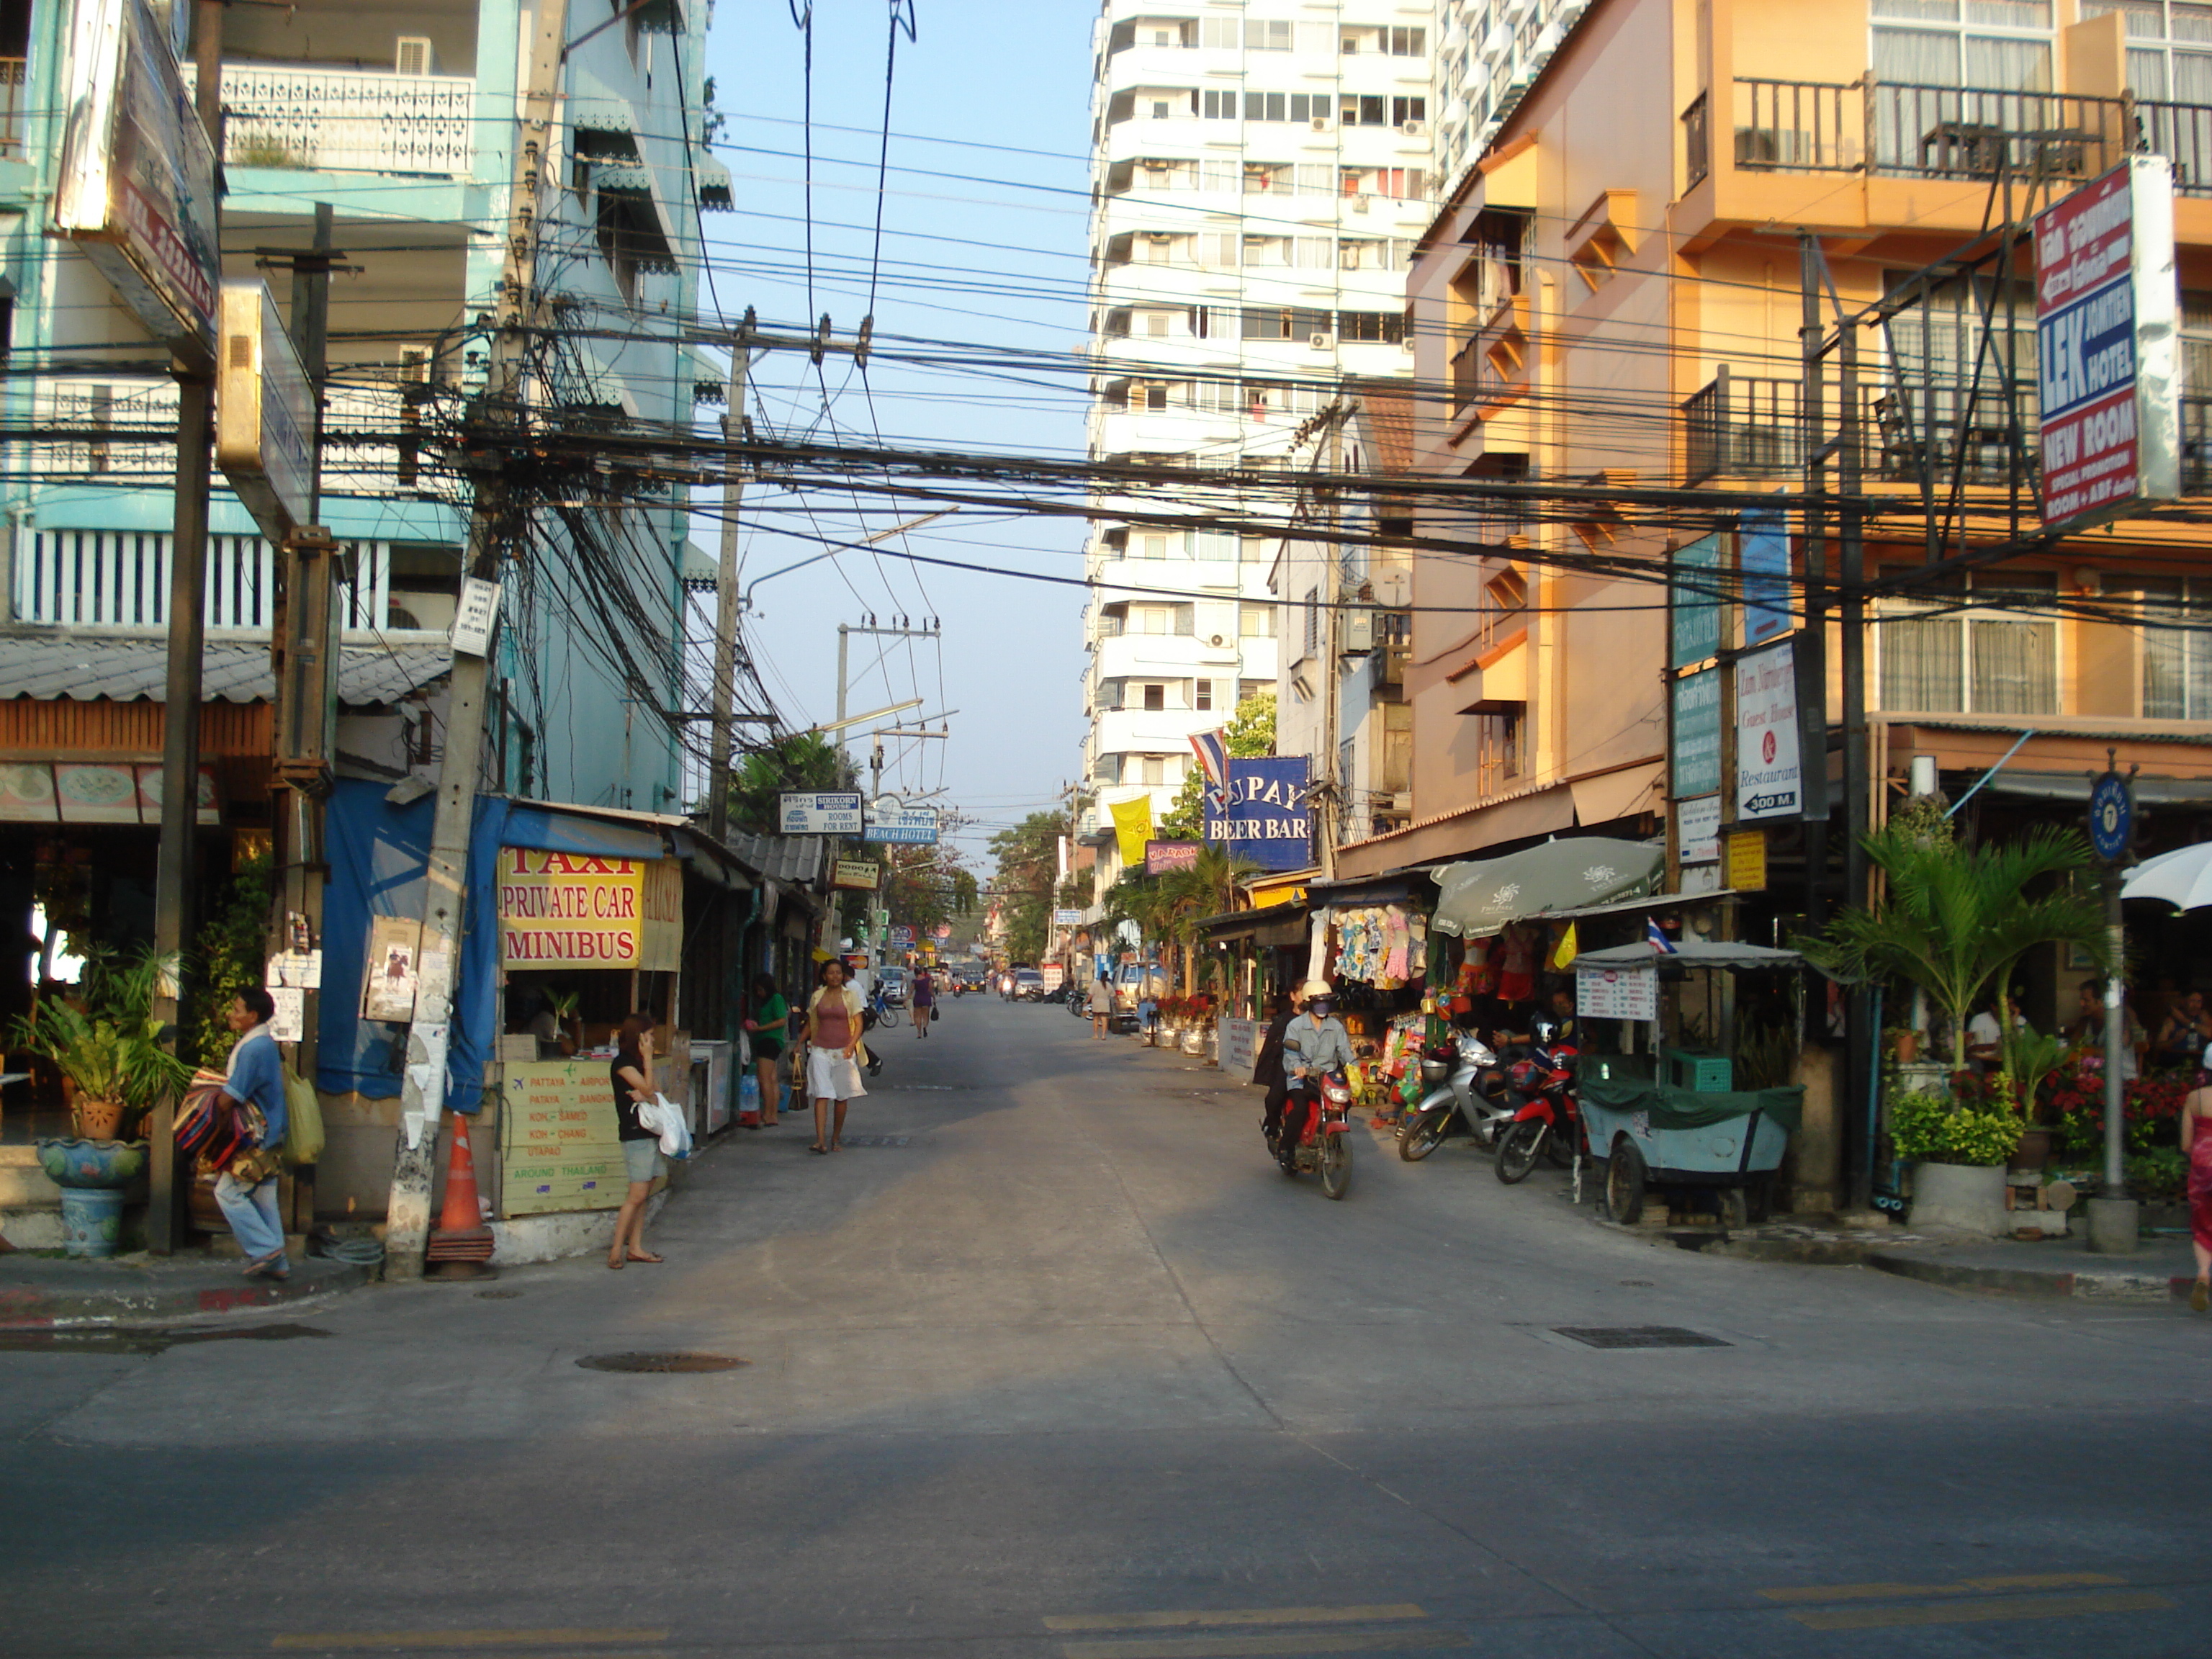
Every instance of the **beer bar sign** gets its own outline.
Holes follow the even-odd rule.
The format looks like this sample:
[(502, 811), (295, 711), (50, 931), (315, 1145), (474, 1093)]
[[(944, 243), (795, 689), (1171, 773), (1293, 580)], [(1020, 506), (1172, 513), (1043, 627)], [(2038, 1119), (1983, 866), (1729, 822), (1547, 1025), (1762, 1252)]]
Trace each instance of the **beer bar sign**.
[(2091, 527), (2179, 495), (2179, 346), (2172, 163), (2163, 156), (2139, 155), (2063, 198), (2033, 220), (2043, 516), (2046, 528), (2071, 531)]

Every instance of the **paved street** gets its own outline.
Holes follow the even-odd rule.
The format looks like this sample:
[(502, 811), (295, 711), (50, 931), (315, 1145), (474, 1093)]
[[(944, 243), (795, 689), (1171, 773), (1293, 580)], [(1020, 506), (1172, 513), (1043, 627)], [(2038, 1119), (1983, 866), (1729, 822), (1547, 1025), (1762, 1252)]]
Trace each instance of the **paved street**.
[[(2026, 1303), (1966, 1295), (1863, 1271), (1718, 1261), (1594, 1224), (1547, 1174), (1510, 1191), (1462, 1148), (1408, 1167), (1361, 1133), (1352, 1194), (1340, 1205), (1273, 1170), (1257, 1139), (1257, 1096), (1182, 1058), (1097, 1042), (1062, 1010), (956, 1000), (926, 1045), (902, 1029), (839, 1156), (808, 1157), (804, 1127), (735, 1136), (709, 1154), (651, 1237), (668, 1261), (611, 1274), (598, 1259), (508, 1271), (495, 1285), (373, 1288), (249, 1340), (0, 1356), (0, 1566), (6, 1654), (937, 1655), (1076, 1659), (1447, 1650), (1545, 1656), (2201, 1655), (2211, 1622), (2211, 1322), (2169, 1308)], [(744, 1358), (720, 1373), (635, 1376), (580, 1369), (582, 1356), (679, 1348)], [(1559, 1328), (1679, 1326), (1726, 1345), (1651, 1351), (1589, 1348)]]

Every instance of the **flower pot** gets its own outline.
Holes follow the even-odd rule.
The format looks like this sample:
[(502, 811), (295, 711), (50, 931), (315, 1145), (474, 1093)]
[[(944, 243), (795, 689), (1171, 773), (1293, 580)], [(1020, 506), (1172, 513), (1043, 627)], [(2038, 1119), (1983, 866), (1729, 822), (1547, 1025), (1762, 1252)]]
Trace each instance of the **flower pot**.
[(2004, 1206), (2005, 1172), (2000, 1165), (1971, 1166), (1927, 1161), (1915, 1165), (1910, 1224), (1915, 1228), (1940, 1227), (1993, 1238), (2003, 1236), (2008, 1229)]
[(1179, 1044), (1182, 1052), (1187, 1055), (1198, 1056), (1205, 1052), (1204, 1033), (1198, 1027), (1186, 1027), (1181, 1035)]
[(73, 1103), (73, 1121), (78, 1135), (90, 1142), (114, 1141), (120, 1127), (125, 1104), (119, 1099), (91, 1098), (79, 1095)]
[(2046, 1166), (2051, 1149), (2052, 1133), (2050, 1128), (2031, 1125), (2023, 1131), (2020, 1143), (2008, 1161), (2009, 1170), (2025, 1172), (2040, 1171)]
[(146, 1143), (82, 1139), (41, 1139), (35, 1145), (41, 1170), (61, 1188), (61, 1216), (65, 1254), (72, 1257), (106, 1258), (117, 1255), (128, 1187), (146, 1169)]
[(1918, 1060), (1919, 1034), (1917, 1030), (1906, 1030), (1899, 1032), (1895, 1045), (1895, 1059), (1900, 1066), (1914, 1065)]

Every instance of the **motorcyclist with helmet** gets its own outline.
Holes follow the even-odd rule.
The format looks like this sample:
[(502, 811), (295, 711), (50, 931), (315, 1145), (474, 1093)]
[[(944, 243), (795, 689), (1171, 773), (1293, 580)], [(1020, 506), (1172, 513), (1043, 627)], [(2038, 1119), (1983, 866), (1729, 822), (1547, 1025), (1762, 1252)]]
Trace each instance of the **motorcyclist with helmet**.
[(1289, 1169), (1295, 1164), (1297, 1146), (1318, 1088), (1318, 1079), (1323, 1073), (1348, 1070), (1354, 1058), (1346, 1027), (1334, 1014), (1333, 989), (1324, 979), (1314, 978), (1301, 986), (1304, 1010), (1289, 1022), (1283, 1037), (1283, 1066), (1288, 1089), (1279, 1118), (1267, 1125), (1267, 1133), (1279, 1161)]

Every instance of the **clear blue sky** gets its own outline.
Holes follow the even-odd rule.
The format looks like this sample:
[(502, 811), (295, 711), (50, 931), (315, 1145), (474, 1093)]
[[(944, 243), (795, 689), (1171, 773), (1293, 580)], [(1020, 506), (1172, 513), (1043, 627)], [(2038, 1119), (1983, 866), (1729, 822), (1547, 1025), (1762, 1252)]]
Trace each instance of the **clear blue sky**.
[[(902, 337), (1066, 354), (1083, 340), (1091, 8), (1078, 1), (915, 0), (919, 40), (899, 39), (890, 151), (890, 173), (874, 310), (876, 338), (896, 351)], [(945, 799), (981, 821), (963, 843), (978, 854), (990, 831), (1047, 805), (1079, 764), (1082, 592), (850, 552), (762, 586), (749, 636), (781, 709), (795, 726), (833, 716), (836, 624), (934, 615), (943, 621), (943, 647), (854, 638), (851, 710), (923, 696), (923, 715), (952, 708), (951, 740), (888, 750), (885, 787), (948, 788)], [(826, 310), (841, 336), (856, 329), (867, 307), (889, 10), (884, 0), (817, 0), (813, 28), (813, 303), (808, 303), (802, 38), (783, 0), (722, 0), (708, 44), (738, 212), (707, 217), (714, 283), (701, 295), (702, 310), (797, 328)], [(878, 360), (862, 386), (848, 361), (830, 359), (820, 379), (802, 354), (778, 354), (757, 368), (754, 412), (787, 431), (936, 448), (1079, 453), (1083, 412), (1070, 377), (996, 379)], [(963, 513), (886, 544), (941, 558), (1080, 576), (1083, 527), (1066, 520), (975, 519)], [(812, 495), (811, 520), (790, 494), (755, 488), (746, 495), (746, 580), (821, 550), (783, 531), (850, 538), (926, 511), (850, 495)]]

